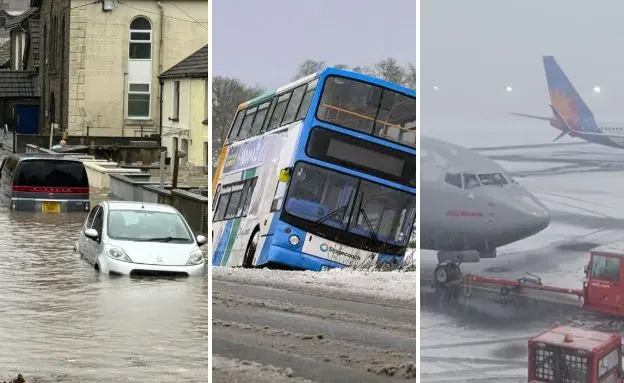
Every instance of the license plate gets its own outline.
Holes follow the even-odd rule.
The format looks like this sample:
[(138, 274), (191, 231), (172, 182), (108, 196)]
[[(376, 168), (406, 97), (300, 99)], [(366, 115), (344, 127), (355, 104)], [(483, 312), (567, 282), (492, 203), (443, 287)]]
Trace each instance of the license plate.
[(59, 213), (60, 211), (60, 203), (58, 202), (42, 202), (41, 209), (42, 209), (42, 213)]

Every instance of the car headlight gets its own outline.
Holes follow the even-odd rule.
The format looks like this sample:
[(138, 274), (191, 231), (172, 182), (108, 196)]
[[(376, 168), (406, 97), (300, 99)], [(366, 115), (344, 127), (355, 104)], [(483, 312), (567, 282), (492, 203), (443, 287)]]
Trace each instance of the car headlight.
[(114, 247), (110, 246), (112, 247), (107, 247), (106, 252), (107, 256), (112, 259), (120, 261), (132, 263), (132, 261), (129, 257), (125, 252), (124, 250), (118, 247)]
[(203, 254), (201, 250), (196, 250), (192, 252), (191, 253), (187, 263), (188, 266), (193, 265), (199, 265), (203, 263), (204, 263), (204, 258)]
[(289, 242), (292, 246), (296, 247), (300, 242), (300, 238), (296, 235), (294, 234), (289, 237)]

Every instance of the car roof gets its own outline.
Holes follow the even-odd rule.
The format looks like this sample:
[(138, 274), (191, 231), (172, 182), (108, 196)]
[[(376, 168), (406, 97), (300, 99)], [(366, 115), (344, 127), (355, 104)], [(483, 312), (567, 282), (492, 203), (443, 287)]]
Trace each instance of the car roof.
[(162, 212), (180, 214), (174, 207), (164, 204), (148, 203), (133, 201), (104, 201), (103, 204), (107, 206), (109, 210), (136, 210), (143, 209), (147, 211)]
[(61, 160), (64, 161), (68, 161), (82, 163), (82, 161), (76, 157), (72, 157), (61, 154), (57, 155), (53, 154), (39, 153), (21, 153), (19, 154), (12, 154), (8, 157), (13, 157), (20, 161), (31, 160), (53, 160), (57, 161)]

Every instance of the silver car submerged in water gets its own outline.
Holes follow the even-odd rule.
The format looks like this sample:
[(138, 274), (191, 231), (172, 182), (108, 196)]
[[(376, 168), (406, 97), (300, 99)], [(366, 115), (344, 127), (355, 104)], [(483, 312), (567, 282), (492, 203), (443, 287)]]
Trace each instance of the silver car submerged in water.
[(74, 249), (98, 271), (109, 274), (128, 275), (200, 276), (207, 274), (207, 265), (200, 247), (207, 242), (207, 238), (201, 235), (194, 237), (191, 228), (177, 209), (168, 205), (120, 201), (109, 201), (100, 203), (92, 209), (87, 217)]

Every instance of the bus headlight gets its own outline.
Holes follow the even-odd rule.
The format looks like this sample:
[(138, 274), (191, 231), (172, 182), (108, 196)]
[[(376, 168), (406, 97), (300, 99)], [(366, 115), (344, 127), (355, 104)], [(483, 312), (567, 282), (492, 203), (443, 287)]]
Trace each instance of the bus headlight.
[(296, 235), (294, 234), (289, 237), (289, 243), (294, 247), (298, 246), (299, 242), (300, 244), (300, 238)]

